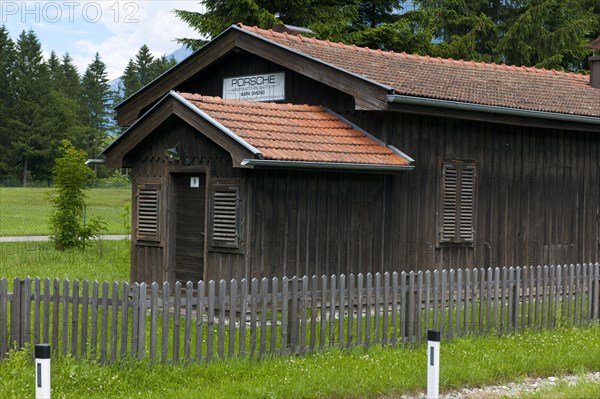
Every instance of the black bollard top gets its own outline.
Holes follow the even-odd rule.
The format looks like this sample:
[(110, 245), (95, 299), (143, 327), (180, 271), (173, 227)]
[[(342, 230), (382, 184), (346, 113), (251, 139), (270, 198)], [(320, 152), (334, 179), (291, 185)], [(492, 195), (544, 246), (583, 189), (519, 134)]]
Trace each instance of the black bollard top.
[(38, 359), (50, 359), (51, 355), (51, 351), (50, 346), (49, 344), (36, 344), (35, 347), (35, 358)]
[(440, 340), (441, 336), (440, 331), (428, 330), (427, 333), (427, 340), (430, 341), (440, 342)]

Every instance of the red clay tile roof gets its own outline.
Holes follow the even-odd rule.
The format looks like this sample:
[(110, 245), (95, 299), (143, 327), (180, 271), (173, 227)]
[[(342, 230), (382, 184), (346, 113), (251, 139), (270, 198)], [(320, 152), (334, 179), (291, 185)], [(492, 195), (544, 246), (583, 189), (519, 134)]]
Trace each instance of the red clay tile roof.
[(336, 163), (347, 163), (381, 165), (409, 165), (410, 161), (320, 106), (254, 102), (222, 99), (218, 97), (202, 96), (198, 94), (178, 93), (186, 100), (216, 120), (246, 142), (261, 151), (263, 159), (276, 160)]
[(393, 89), (397, 94), (503, 107), (596, 117), (600, 117), (600, 90), (590, 87), (589, 76), (571, 73), (527, 67), (520, 67), (469, 61), (446, 59), (369, 49), (321, 40), (260, 29), (239, 24), (240, 28), (295, 51), (310, 56), (357, 75), (364, 77)]

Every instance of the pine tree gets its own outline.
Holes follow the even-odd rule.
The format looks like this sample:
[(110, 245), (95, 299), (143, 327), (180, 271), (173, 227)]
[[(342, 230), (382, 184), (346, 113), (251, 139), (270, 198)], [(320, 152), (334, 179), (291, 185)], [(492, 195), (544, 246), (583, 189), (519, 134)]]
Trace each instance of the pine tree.
[(88, 66), (81, 81), (82, 95), (82, 120), (87, 128), (87, 133), (84, 142), (84, 150), (89, 154), (96, 157), (104, 145), (107, 144), (107, 131), (110, 120), (110, 112), (108, 108), (111, 93), (106, 71), (106, 66), (97, 52), (94, 59)]
[(5, 122), (0, 124), (0, 176), (7, 177), (11, 171), (13, 159), (11, 157), (13, 133), (8, 124), (9, 118), (12, 112), (13, 96), (13, 72), (15, 60), (15, 47), (7, 29), (3, 25), (0, 28), (0, 120)]
[(63, 56), (61, 65), (62, 71), (62, 92), (69, 98), (78, 102), (81, 94), (80, 80), (80, 76), (78, 71), (76, 67), (73, 63), (73, 61), (68, 52)]
[(43, 60), (40, 43), (35, 33), (31, 30), (27, 32), (23, 31), (18, 38), (16, 48), (16, 60), (14, 72), (14, 110), (8, 122), (10, 127), (13, 131), (13, 149), (22, 171), (23, 186), (27, 185), (30, 173), (37, 175), (36, 163), (47, 156), (47, 151), (50, 146), (50, 137), (44, 129), (43, 108), (47, 106), (50, 95), (50, 78), (47, 66)]

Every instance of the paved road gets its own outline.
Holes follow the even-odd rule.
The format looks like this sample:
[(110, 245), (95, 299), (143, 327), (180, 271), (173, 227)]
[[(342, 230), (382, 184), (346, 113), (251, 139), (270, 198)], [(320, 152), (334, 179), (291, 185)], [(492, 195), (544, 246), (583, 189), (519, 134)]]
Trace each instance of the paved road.
[[(0, 236), (0, 242), (22, 242), (43, 241), (48, 241), (50, 236)], [(110, 240), (120, 240), (131, 237), (128, 235), (103, 235), (95, 239)]]

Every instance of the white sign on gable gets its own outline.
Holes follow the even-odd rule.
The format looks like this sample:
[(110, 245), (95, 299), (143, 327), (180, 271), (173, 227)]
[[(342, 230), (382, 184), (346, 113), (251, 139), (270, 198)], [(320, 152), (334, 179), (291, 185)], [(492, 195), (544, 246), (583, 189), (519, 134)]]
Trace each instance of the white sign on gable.
[(229, 99), (255, 101), (279, 101), (285, 99), (285, 72), (277, 72), (264, 74), (225, 78), (223, 81), (223, 99)]

